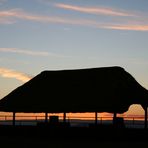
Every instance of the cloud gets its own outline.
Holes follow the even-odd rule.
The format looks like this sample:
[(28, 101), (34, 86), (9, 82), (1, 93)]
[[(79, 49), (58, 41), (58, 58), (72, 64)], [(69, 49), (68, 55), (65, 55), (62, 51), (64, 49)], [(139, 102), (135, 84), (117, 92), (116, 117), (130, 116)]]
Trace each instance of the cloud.
[(64, 4), (60, 3), (56, 3), (55, 5), (56, 7), (66, 9), (80, 12), (92, 14), (101, 15), (117, 16), (132, 16), (134, 15), (128, 12), (122, 11), (117, 9), (102, 7), (84, 7), (73, 5)]
[(33, 56), (38, 56), (49, 57), (64, 58), (72, 57), (73, 56), (64, 55), (50, 52), (44, 51), (35, 51), (23, 49), (15, 48), (0, 48), (0, 52), (13, 53), (26, 55)]
[(13, 53), (24, 54), (34, 56), (49, 56), (49, 53), (47, 52), (41, 51), (43, 52), (39, 51), (34, 51), (22, 49), (14, 48), (0, 48), (0, 52), (6, 52)]
[(0, 11), (0, 17), (12, 17), (15, 16), (13, 17), (17, 16), (16, 17), (20, 15), (19, 13), (23, 12), (22, 11), (21, 9), (12, 9), (8, 10), (4, 10)]
[(93, 24), (97, 23), (94, 21), (83, 19), (75, 19), (62, 17), (54, 16), (49, 16), (35, 15), (27, 13), (20, 9), (13, 9), (5, 11), (0, 11), (0, 18), (6, 21), (7, 19), (7, 21), (11, 19), (11, 22), (14, 22), (14, 19), (18, 19), (27, 20), (38, 22), (47, 23), (54, 23), (67, 24), (80, 25), (91, 26), (89, 25), (93, 26)]
[(113, 25), (103, 26), (105, 27), (101, 26), (104, 28), (109, 29), (120, 30), (124, 30), (137, 31), (148, 31), (148, 25), (144, 25), (132, 24), (134, 25), (130, 24), (128, 25)]
[(13, 78), (23, 82), (25, 82), (29, 81), (32, 77), (26, 74), (19, 72), (9, 69), (5, 68), (0, 68), (0, 76), (7, 78)]
[(17, 21), (14, 19), (14, 15), (15, 16), (13, 12), (15, 10), (7, 10), (3, 11), (0, 11), (0, 24), (13, 24)]
[[(147, 18), (144, 18), (144, 21), (141, 17), (138, 21), (139, 17), (129, 18), (122, 20), (122, 22), (118, 20), (112, 24), (112, 21), (108, 22), (103, 22), (96, 20), (87, 19), (69, 18), (71, 17), (67, 18), (58, 16), (50, 16), (36, 15), (28, 13), (20, 9), (10, 9), (12, 10), (0, 11), (0, 23), (4, 23), (9, 24), (14, 23), (18, 20), (26, 20), (35, 22), (48, 23), (65, 24), (81, 26), (88, 27), (103, 29), (123, 30), (140, 31), (148, 31), (148, 22)], [(29, 50), (28, 54), (34, 54), (38, 55), (41, 54), (45, 55), (48, 53), (31, 53)], [(27, 52), (25, 51), (18, 51), (19, 52), (23, 52), (27, 54)], [(17, 49), (13, 49), (13, 52), (16, 52)], [(120, 13), (117, 15), (121, 15)], [(132, 21), (133, 19), (133, 23)], [(129, 22), (130, 20), (130, 24)]]

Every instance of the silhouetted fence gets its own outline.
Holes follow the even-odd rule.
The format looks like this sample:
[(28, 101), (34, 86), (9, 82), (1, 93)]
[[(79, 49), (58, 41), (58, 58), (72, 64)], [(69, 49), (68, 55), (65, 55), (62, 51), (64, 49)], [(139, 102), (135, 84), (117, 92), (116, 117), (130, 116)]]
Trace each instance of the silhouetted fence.
[[(30, 125), (34, 126), (38, 124), (37, 123), (46, 121), (45, 120), (45, 116), (16, 116), (16, 125)], [(89, 117), (71, 116), (67, 116), (66, 121), (67, 123), (68, 121), (71, 125), (72, 126), (88, 126), (90, 124), (95, 124), (95, 120), (94, 117)], [(129, 128), (144, 128), (144, 117), (123, 117), (125, 126)], [(13, 117), (14, 116), (8, 115), (0, 115), (0, 125), (12, 125)], [(98, 117), (97, 124), (100, 125), (104, 125), (113, 124), (113, 117)], [(59, 122), (63, 122), (63, 116), (61, 115), (59, 115)], [(51, 116), (48, 116), (48, 120), (49, 118)], [(50, 120), (49, 121), (50, 123)]]

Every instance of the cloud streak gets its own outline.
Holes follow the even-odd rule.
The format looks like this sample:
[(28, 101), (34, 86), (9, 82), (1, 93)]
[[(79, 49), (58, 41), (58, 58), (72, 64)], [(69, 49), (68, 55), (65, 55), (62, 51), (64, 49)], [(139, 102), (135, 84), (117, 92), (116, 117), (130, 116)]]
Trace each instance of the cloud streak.
[(63, 54), (58, 54), (50, 52), (42, 51), (35, 51), (23, 49), (15, 48), (0, 48), (0, 52), (9, 53), (13, 53), (25, 55), (33, 56), (48, 57), (64, 58), (72, 57), (71, 56), (61, 55)]
[(55, 16), (46, 16), (36, 15), (30, 14), (25, 12), (20, 9), (11, 9), (13, 10), (1, 11), (0, 12), (0, 18), (3, 19), (10, 19), (10, 17), (13, 21), (12, 17), (13, 18), (25, 20), (28, 20), (33, 21), (47, 23), (56, 23), (71, 24), (78, 24), (80, 25), (86, 23), (92, 22), (93, 21), (84, 20), (84, 21), (81, 19), (72, 19), (66, 18)]
[(119, 30), (123, 30), (136, 31), (148, 31), (148, 25), (139, 25), (135, 24), (131, 25), (132, 24), (126, 25), (122, 25), (118, 24), (120, 25), (112, 25), (104, 26), (104, 28), (109, 29)]
[(22, 49), (14, 48), (0, 48), (0, 52), (4, 52), (13, 53), (24, 54), (34, 56), (49, 56), (49, 53), (47, 52), (41, 51), (43, 52), (38, 51), (34, 51)]
[(49, 16), (35, 15), (27, 13), (20, 9), (12, 9), (10, 10), (4, 11), (0, 11), (0, 19), (3, 20), (4, 20), (4, 22), (0, 21), (0, 23), (5, 23), (5, 21), (8, 25), (8, 23), (12, 23), (16, 22), (16, 19), (25, 20), (33, 21), (35, 22), (48, 23), (65, 24), (76, 25), (89, 26), (93, 27), (99, 24), (95, 21), (94, 21), (87, 19), (80, 19), (68, 18), (56, 16)]
[(60, 3), (57, 3), (53, 6), (57, 6), (56, 7), (65, 9), (70, 10), (77, 11), (79, 12), (92, 14), (101, 15), (117, 16), (133, 16), (133, 14), (123, 11), (117, 9), (102, 7), (84, 7), (73, 5), (64, 4)]
[(15, 71), (10, 69), (4, 68), (0, 68), (0, 76), (4, 77), (5, 78), (12, 78), (16, 79), (25, 83), (25, 82), (29, 81), (32, 77), (28, 75), (21, 72)]
[[(12, 9), (10, 10), (4, 11), (0, 11), (0, 23), (3, 24), (11, 24), (16, 22), (19, 20), (24, 20), (36, 22), (45, 23), (65, 24), (89, 27), (103, 29), (121, 30), (142, 31), (148, 31), (148, 22), (147, 18), (144, 18), (143, 22), (142, 19), (138, 20), (139, 17), (130, 18), (126, 18), (126, 20), (120, 20), (120, 24), (118, 19), (116, 22), (112, 23), (111, 21), (109, 22), (103, 22), (96, 20), (86, 19), (68, 18), (57, 16), (48, 16), (36, 15), (28, 13), (20, 9)], [(17, 51), (17, 49), (14, 49), (8, 52), (20, 52), (32, 55), (40, 55), (40, 54), (45, 56), (48, 55), (45, 51), (45, 53), (32, 53), (29, 51)], [(120, 16), (122, 15), (119, 13), (114, 13), (114, 15), (116, 15)], [(127, 16), (128, 16), (128, 12), (126, 15), (126, 13), (121, 16)], [(133, 19), (133, 23), (132, 21)], [(129, 22), (130, 20), (130, 24)]]

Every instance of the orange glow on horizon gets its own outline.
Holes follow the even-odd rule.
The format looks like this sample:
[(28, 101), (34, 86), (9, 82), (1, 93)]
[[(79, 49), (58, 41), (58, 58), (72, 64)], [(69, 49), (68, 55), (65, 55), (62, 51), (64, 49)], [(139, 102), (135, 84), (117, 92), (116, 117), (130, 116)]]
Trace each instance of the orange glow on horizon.
[[(130, 118), (130, 117), (138, 119), (138, 118), (141, 119), (144, 115), (144, 111), (142, 107), (140, 106), (142, 105), (131, 105), (128, 111), (123, 114), (117, 114), (118, 117)], [(45, 118), (45, 113), (16, 113), (16, 120), (40, 120), (40, 119), (44, 120)], [(88, 120), (94, 120), (95, 118), (95, 113), (67, 113), (66, 115), (66, 119), (69, 120), (73, 119)], [(113, 114), (104, 112), (102, 113), (98, 113), (98, 120), (112, 120)], [(12, 113), (1, 112), (0, 115), (0, 120), (12, 120)], [(59, 119), (63, 120), (63, 113), (48, 113), (48, 119), (50, 115), (51, 116), (55, 115), (60, 117), (59, 118)]]

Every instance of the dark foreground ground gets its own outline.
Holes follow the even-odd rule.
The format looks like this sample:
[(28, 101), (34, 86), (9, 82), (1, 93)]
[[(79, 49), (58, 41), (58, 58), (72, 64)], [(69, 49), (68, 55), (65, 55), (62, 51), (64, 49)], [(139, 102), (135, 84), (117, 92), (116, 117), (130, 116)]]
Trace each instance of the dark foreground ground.
[(114, 147), (123, 148), (128, 148), (126, 147), (135, 148), (148, 148), (148, 130), (140, 129), (133, 129), (102, 127), (93, 127), (85, 128), (87, 127), (81, 128), (76, 127), (70, 128), (66, 127), (60, 128), (55, 128), (31, 126), (19, 126), (15, 127), (9, 126), (0, 126), (0, 147), (5, 148), (30, 148), (28, 147), (36, 148), (40, 148), (44, 147), (49, 148), (75, 148), (79, 147), (84, 148), (116, 148)]

